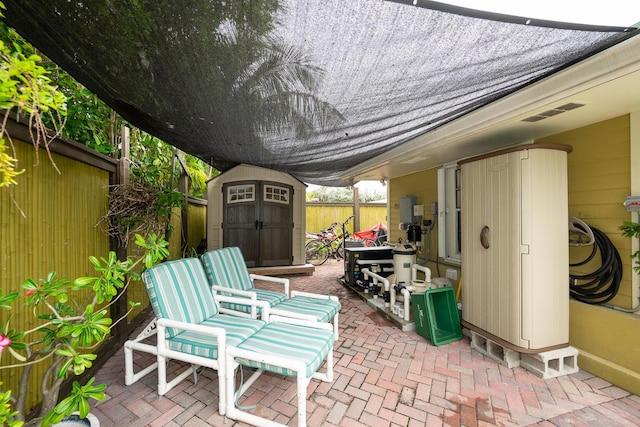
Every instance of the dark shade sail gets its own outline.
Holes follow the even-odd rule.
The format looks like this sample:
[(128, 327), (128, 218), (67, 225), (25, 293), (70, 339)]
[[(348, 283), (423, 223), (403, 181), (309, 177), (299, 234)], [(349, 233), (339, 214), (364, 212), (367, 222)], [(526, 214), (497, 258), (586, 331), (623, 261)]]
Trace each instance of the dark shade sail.
[(408, 1), (388, 2), (380, 0), (135, 0), (4, 0), (6, 22), (135, 126), (221, 169), (240, 162), (288, 172), (305, 182), (328, 185), (345, 185), (338, 177), (341, 172), (495, 100), (635, 34), (635, 29), (587, 27), (512, 19), (493, 19), (487, 14), (452, 13), (448, 8), (430, 8), (438, 3), (420, 0), (415, 7)]

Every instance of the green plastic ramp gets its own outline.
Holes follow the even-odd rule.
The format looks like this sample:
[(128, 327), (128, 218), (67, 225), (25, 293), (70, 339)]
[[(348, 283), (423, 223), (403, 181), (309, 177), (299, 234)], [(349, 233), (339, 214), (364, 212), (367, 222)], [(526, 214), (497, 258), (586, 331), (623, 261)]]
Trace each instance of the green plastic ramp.
[(443, 288), (430, 289), (422, 293), (413, 293), (411, 296), (414, 318), (417, 333), (431, 341), (433, 345), (438, 346), (462, 339), (462, 332), (460, 322), (454, 291), (452, 287), (445, 287)]

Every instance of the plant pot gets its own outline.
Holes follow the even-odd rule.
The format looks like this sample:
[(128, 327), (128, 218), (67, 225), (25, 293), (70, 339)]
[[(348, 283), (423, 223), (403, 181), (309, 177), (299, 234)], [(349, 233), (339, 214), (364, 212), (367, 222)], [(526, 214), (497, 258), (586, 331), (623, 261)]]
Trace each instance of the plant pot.
[(99, 427), (100, 423), (97, 417), (93, 414), (89, 413), (85, 419), (81, 418), (77, 413), (64, 418), (61, 422), (54, 425), (54, 427)]

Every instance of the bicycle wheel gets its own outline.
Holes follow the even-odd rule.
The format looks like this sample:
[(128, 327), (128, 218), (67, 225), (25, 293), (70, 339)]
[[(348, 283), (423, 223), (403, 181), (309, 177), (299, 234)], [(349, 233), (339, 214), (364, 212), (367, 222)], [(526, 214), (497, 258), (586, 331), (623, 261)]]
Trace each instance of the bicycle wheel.
[(305, 246), (306, 262), (316, 266), (323, 264), (327, 259), (330, 252), (330, 248), (324, 243), (320, 241), (316, 240), (310, 240)]
[(344, 240), (342, 240), (336, 251), (336, 255), (340, 258), (344, 259), (345, 257), (345, 245)]
[(373, 239), (369, 238), (365, 238), (364, 240), (363, 238), (364, 246), (365, 247), (373, 247), (378, 246), (377, 241)]

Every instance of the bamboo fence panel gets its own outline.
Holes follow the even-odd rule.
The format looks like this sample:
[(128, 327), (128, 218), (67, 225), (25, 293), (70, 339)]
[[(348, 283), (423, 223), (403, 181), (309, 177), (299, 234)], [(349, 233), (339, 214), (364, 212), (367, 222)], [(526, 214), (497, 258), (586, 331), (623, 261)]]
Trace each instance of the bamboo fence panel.
[[(3, 242), (0, 246), (0, 286), (5, 294), (14, 291), (22, 292), (20, 300), (24, 302), (24, 295), (21, 285), (28, 277), (37, 280), (46, 278), (49, 272), (55, 271), (57, 277), (74, 278), (93, 274), (93, 268), (88, 259), (89, 255), (106, 256), (109, 250), (109, 238), (101, 232), (97, 225), (106, 211), (109, 179), (110, 173), (57, 154), (52, 154), (53, 161), (61, 173), (57, 172), (43, 149), (36, 152), (33, 146), (14, 139), (15, 157), (19, 160), (18, 167), (25, 171), (17, 177), (18, 184), (9, 189), (0, 189), (0, 228)], [(11, 313), (11, 327), (20, 330), (32, 329), (37, 323), (31, 309), (15, 306), (18, 310), (0, 311), (0, 322), (5, 322)], [(2, 370), (3, 389), (16, 390), (19, 370)], [(46, 367), (44, 362), (34, 366), (33, 380), (41, 378)], [(30, 402), (39, 402), (37, 383), (32, 380)], [(1, 363), (8, 363), (10, 359), (6, 355)]]

